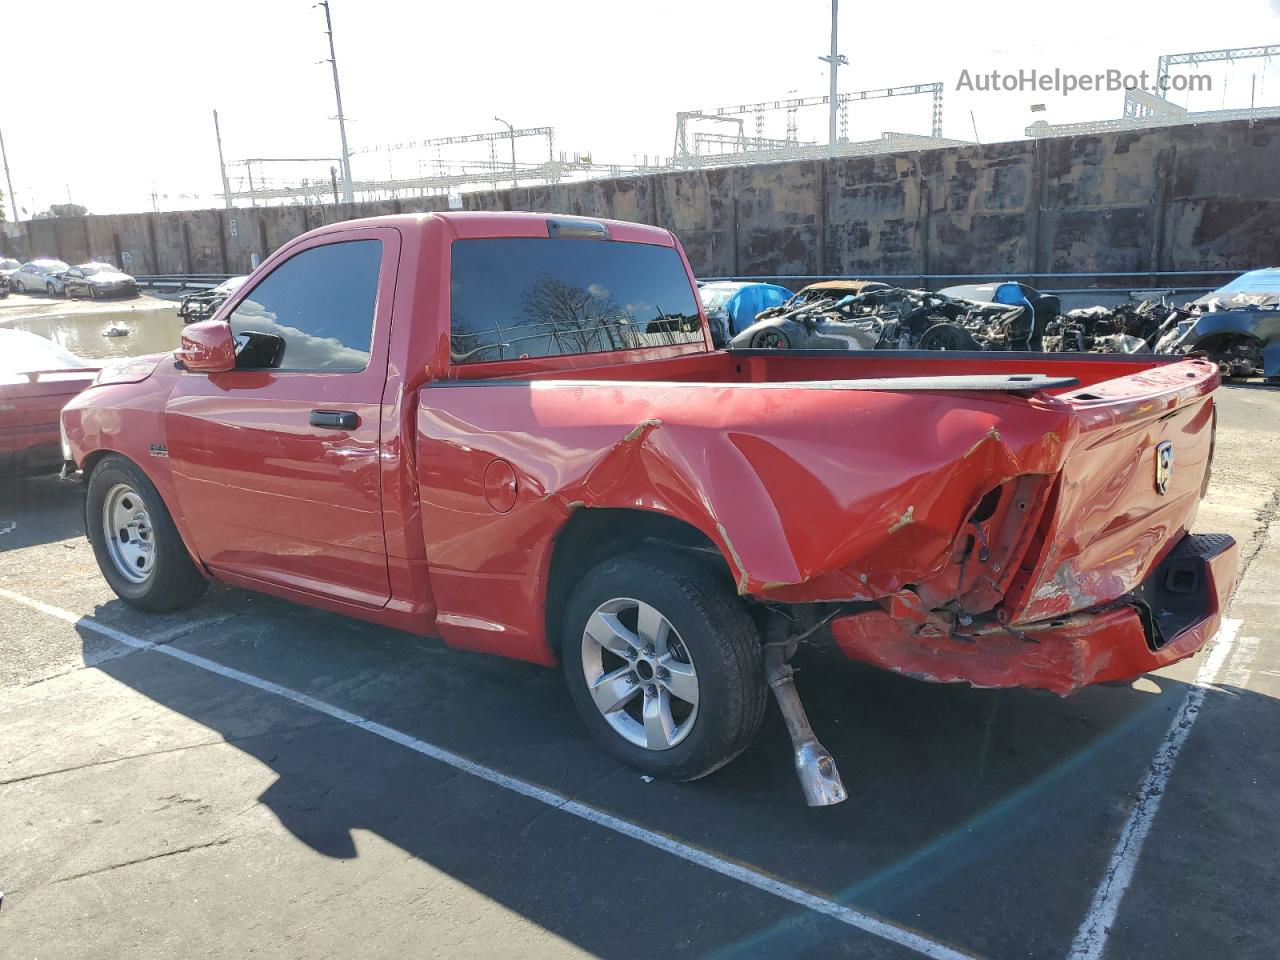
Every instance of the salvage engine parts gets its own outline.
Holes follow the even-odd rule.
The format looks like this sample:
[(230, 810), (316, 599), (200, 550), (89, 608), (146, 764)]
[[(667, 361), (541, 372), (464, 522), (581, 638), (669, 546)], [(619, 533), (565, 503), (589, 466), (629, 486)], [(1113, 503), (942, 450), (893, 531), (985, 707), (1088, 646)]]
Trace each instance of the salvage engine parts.
[(1216, 361), (1223, 376), (1255, 376), (1280, 377), (1280, 268), (1247, 272), (1220, 289), (1177, 307), (1169, 304), (1167, 295), (1112, 307), (1098, 306), (1070, 311), (1049, 325), (1045, 339), (1046, 351), (1067, 351), (1178, 354), (1203, 353)]
[(1036, 350), (1043, 328), (1029, 302), (1024, 299), (1020, 305), (977, 301), (926, 290), (896, 287), (873, 281), (831, 281), (807, 286), (783, 305), (758, 313), (755, 323), (733, 338), (729, 346), (739, 348), (876, 350), (880, 349), (943, 350)]
[(1060, 315), (1060, 298), (1015, 281), (949, 287), (939, 291), (898, 287), (877, 281), (835, 280), (811, 284), (781, 305), (756, 314), (755, 321), (731, 339), (729, 346), (734, 349), (1024, 351), (1110, 353), (1208, 354), (1217, 364), (1223, 376), (1264, 376), (1280, 380), (1280, 267), (1247, 272), (1223, 287), (1179, 307), (1168, 302), (1171, 291), (1129, 295), (1141, 301), (1075, 309)]
[(1128, 353), (1151, 352), (1157, 340), (1167, 328), (1166, 322), (1172, 309), (1164, 299), (1145, 299), (1139, 303), (1123, 303), (1113, 307), (1095, 306), (1071, 310), (1048, 325), (1043, 348), (1051, 352), (1087, 352)]

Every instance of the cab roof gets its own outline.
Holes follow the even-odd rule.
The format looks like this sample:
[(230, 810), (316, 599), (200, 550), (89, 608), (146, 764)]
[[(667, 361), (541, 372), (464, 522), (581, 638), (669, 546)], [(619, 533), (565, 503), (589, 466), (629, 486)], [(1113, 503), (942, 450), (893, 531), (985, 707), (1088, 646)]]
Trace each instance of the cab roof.
[(497, 237), (549, 237), (554, 223), (569, 228), (569, 235), (580, 235), (575, 230), (590, 230), (590, 225), (604, 226), (610, 240), (675, 246), (672, 232), (664, 228), (632, 222), (564, 214), (509, 211), (448, 211), (410, 214), (397, 214), (344, 221), (319, 228), (314, 233), (330, 232), (364, 226), (383, 226), (406, 230), (423, 229), (432, 223), (444, 225), (458, 239)]

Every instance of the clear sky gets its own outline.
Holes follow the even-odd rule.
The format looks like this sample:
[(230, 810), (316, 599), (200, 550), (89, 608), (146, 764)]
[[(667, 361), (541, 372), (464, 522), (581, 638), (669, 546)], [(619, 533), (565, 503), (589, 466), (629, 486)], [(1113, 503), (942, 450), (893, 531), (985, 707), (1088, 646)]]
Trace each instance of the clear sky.
[[(827, 0), (741, 0), (486, 2), (331, 0), (351, 148), (496, 129), (495, 113), (520, 126), (554, 126), (558, 149), (616, 163), (671, 155), (675, 112), (771, 98), (825, 94), (830, 8)], [(220, 110), (226, 157), (335, 156), (339, 150), (321, 10), (306, 0), (117, 0), (64, 0), (49, 11), (9, 18), (0, 45), (0, 121), (19, 204), (30, 213), (70, 199), (100, 213), (150, 209), (154, 190), (161, 208), (217, 206), (220, 186), (211, 110)], [(1158, 54), (1280, 42), (1280, 0), (1117, 2), (1113, 0), (869, 3), (841, 3), (840, 49), (851, 61), (841, 72), (840, 91), (937, 81), (945, 83), (944, 136), (972, 140), (971, 110), (983, 141), (1018, 138), (1033, 119), (1057, 123), (1120, 116), (1123, 93), (984, 92), (957, 88), (962, 75), (1035, 68), (1082, 73), (1153, 70)], [(1247, 106), (1255, 76), (1258, 105), (1280, 105), (1280, 63), (1255, 60), (1200, 68), (1212, 81), (1211, 91), (1170, 96), (1194, 110)], [(849, 114), (851, 139), (873, 139), (882, 131), (929, 132), (928, 96), (853, 105)], [(371, 154), (353, 160), (355, 178), (385, 176), (387, 155)], [(800, 115), (801, 139), (826, 138), (822, 108)], [(785, 119), (772, 115), (765, 135), (782, 137)], [(469, 154), (449, 154), (488, 159), (482, 144)], [(530, 142), (528, 160), (541, 160)]]

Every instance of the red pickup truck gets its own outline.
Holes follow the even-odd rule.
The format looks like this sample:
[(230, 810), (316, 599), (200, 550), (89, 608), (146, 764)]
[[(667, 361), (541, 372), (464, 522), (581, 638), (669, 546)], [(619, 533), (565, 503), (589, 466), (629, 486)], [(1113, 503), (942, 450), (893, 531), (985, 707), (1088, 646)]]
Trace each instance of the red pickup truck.
[(797, 769), (811, 804), (844, 797), (835, 764), (810, 731), (786, 662), (802, 638), (834, 643), (849, 657), (926, 680), (1071, 692), (1091, 683), (1123, 681), (1193, 654), (1214, 630), (1234, 578), (1236, 551), (1230, 537), (1188, 534), (1212, 463), (1218, 369), (1207, 360), (1110, 355), (713, 350), (689, 265), (671, 232), (650, 226), (551, 215), (462, 213), (357, 220), (312, 231), (279, 249), (207, 320), (187, 327), (179, 351), (109, 369), (62, 413), (64, 458), (86, 478), (86, 526), (104, 576), (123, 601), (151, 611), (192, 604), (210, 578), (434, 637), (454, 646), (563, 667), (569, 690), (587, 726), (620, 759), (653, 776), (693, 780), (728, 762), (752, 740), (772, 687), (795, 741)]

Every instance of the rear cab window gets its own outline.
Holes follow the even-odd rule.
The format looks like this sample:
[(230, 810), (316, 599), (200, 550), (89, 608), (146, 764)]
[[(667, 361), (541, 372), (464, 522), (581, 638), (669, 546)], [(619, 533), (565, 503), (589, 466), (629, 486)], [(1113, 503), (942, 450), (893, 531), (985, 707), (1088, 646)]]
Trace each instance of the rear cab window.
[(462, 238), (451, 245), (451, 357), (453, 364), (471, 364), (533, 358), (590, 354), (704, 341), (697, 298), (676, 248), (642, 243), (576, 237)]

